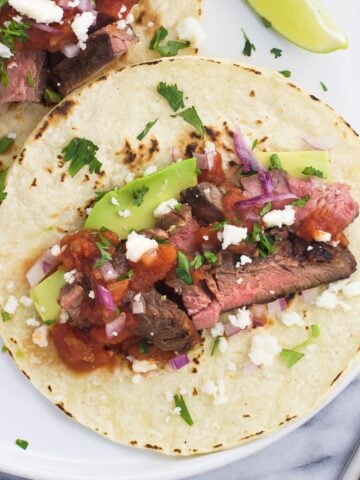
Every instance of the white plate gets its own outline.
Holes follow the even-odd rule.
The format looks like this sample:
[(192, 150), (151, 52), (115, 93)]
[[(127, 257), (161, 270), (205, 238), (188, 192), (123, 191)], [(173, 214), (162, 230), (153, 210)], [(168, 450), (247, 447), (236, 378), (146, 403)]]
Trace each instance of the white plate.
[[(88, 431), (65, 416), (42, 397), (16, 368), (7, 355), (0, 355), (1, 383), (0, 408), (0, 471), (40, 480), (86, 480), (144, 480), (148, 479), (165, 480), (178, 479), (213, 469), (249, 455), (265, 447), (296, 428), (309, 418), (303, 419), (269, 437), (235, 449), (204, 456), (186, 459), (167, 458), (153, 453), (118, 446)], [(213, 56), (232, 58), (279, 70), (291, 70), (293, 81), (332, 105), (356, 128), (360, 130), (360, 88), (360, 64), (358, 60), (360, 41), (360, 31), (358, 24), (360, 6), (357, 0), (338, 1), (328, 0), (330, 7), (348, 33), (351, 45), (348, 51), (321, 56), (303, 51), (285, 41), (271, 30), (265, 29), (256, 17), (241, 0), (205, 0), (205, 26), (208, 33), (207, 44), (202, 53)], [(242, 56), (243, 41), (241, 26), (258, 49), (249, 60)], [(335, 389), (329, 401), (344, 388), (360, 371), (360, 363)], [(14, 443), (17, 438), (27, 439), (30, 445), (27, 451), (20, 450)], [(269, 54), (272, 47), (283, 49), (283, 56), (276, 60)], [(329, 89), (328, 93), (323, 93), (319, 81), (325, 82)]]

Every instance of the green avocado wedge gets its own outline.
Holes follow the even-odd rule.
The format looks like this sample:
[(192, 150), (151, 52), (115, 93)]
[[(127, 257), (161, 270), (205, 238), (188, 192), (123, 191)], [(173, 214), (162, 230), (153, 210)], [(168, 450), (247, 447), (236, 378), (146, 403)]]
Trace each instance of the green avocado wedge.
[(138, 231), (154, 227), (155, 223), (154, 211), (159, 204), (170, 199), (179, 199), (181, 190), (197, 185), (197, 174), (196, 159), (193, 158), (175, 163), (150, 175), (135, 180), (119, 189), (108, 192), (94, 206), (85, 223), (85, 229), (100, 229), (104, 227), (117, 233), (121, 239), (125, 239), (132, 230)]
[(55, 320), (60, 316), (61, 309), (57, 301), (57, 299), (61, 290), (65, 285), (64, 274), (66, 270), (60, 269), (53, 273), (35, 287), (30, 290), (30, 296), (33, 301), (35, 307), (41, 318), (45, 322)]

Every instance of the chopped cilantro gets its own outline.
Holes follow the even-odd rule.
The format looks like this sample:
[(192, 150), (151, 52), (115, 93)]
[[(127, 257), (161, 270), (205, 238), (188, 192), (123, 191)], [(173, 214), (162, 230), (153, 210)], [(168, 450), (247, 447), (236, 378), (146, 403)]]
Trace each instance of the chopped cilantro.
[(162, 26), (156, 30), (150, 43), (149, 49), (158, 52), (162, 57), (166, 57), (175, 56), (178, 54), (179, 50), (186, 48), (190, 46), (190, 41), (185, 42), (181, 42), (170, 40), (164, 45), (160, 45), (160, 42), (166, 38), (168, 34), (168, 30)]
[(160, 44), (160, 42), (166, 38), (168, 34), (168, 30), (164, 27), (160, 26), (155, 32), (150, 43), (149, 49), (154, 51), (158, 51), (157, 50)]
[(29, 444), (29, 442), (25, 440), (21, 439), (17, 439), (15, 443), (17, 443), (15, 444), (24, 450), (26, 450), (28, 448)]
[(263, 24), (266, 28), (270, 28), (272, 27), (272, 23), (264, 17), (261, 17), (261, 20)]
[(150, 347), (146, 340), (144, 340), (140, 342), (138, 346), (139, 350), (140, 353), (147, 354), (149, 352), (150, 348)]
[(131, 279), (133, 277), (134, 273), (133, 269), (131, 269), (127, 271), (126, 277), (127, 279)]
[(320, 84), (321, 86), (323, 91), (326, 92), (328, 91), (328, 89), (326, 85), (321, 81), (320, 80)]
[(174, 395), (174, 399), (176, 407), (180, 408), (180, 415), (183, 420), (191, 427), (194, 423), (192, 419), (190, 414), (183, 397), (182, 395), (176, 395), (178, 394)]
[(291, 71), (287, 70), (282, 70), (284, 71), (280, 71), (278, 72), (286, 78), (290, 78), (291, 76)]
[(275, 153), (270, 156), (270, 163), (269, 170), (278, 169), (282, 170), (282, 166), (279, 155)]
[(267, 202), (263, 207), (260, 212), (259, 215), (262, 217), (272, 209), (272, 204), (271, 202)]
[(304, 355), (303, 353), (292, 350), (286, 349), (282, 349), (281, 353), (280, 354), (281, 359), (284, 361), (288, 368), (290, 368), (301, 359)]
[(7, 171), (7, 169), (0, 172), (0, 204), (2, 203), (5, 198), (6, 198), (7, 194), (5, 191), (6, 185), (6, 177), (8, 169)]
[(0, 8), (6, 4), (7, 2), (8, 4), (8, 0), (0, 0)]
[(57, 320), (47, 320), (43, 322), (45, 323), (44, 324), (48, 326), (51, 326), (57, 323)]
[(30, 88), (34, 88), (34, 79), (31, 71), (29, 71), (26, 76), (26, 80), (28, 85)]
[(100, 148), (91, 141), (87, 139), (81, 138), (73, 138), (67, 146), (61, 151), (64, 156), (64, 162), (70, 162), (69, 172), (72, 178), (86, 165), (88, 165), (90, 173), (99, 173), (101, 168), (102, 164), (96, 157), (96, 153)]
[(273, 48), (270, 50), (271, 54), (273, 54), (275, 58), (276, 59), (282, 56), (282, 50), (277, 48)]
[(60, 102), (62, 100), (63, 96), (57, 92), (49, 88), (48, 87), (45, 91), (44, 96), (45, 101), (50, 104), (56, 104)]
[(315, 176), (321, 178), (326, 178), (323, 172), (311, 166), (307, 167), (302, 171), (302, 174), (311, 176)]
[(252, 150), (254, 150), (258, 144), (258, 139), (255, 139), (253, 142), (252, 146)]
[(310, 195), (306, 195), (298, 199), (291, 203), (291, 205), (298, 207), (304, 207), (306, 204), (310, 199), (311, 198)]
[(149, 190), (149, 187), (145, 185), (143, 185), (143, 186), (137, 189), (132, 191), (133, 202), (132, 202), (134, 206), (140, 207), (142, 204), (144, 200), (144, 197)]
[(252, 241), (256, 242), (258, 250), (261, 256), (264, 257), (275, 252), (274, 242), (270, 237), (266, 235), (258, 224), (254, 224), (253, 231), (250, 237)]
[(173, 115), (173, 117), (180, 116), (188, 123), (195, 127), (199, 132), (201, 136), (201, 138), (204, 138), (204, 126), (194, 106), (191, 107), (175, 115)]
[(158, 119), (153, 120), (155, 121), (151, 121), (147, 123), (144, 129), (137, 137), (137, 138), (139, 141), (143, 140), (148, 133), (155, 124), (157, 123)]
[(226, 224), (228, 224), (228, 222), (229, 221), (225, 220), (224, 221), (216, 223), (216, 224), (212, 226), (212, 230), (217, 231), (219, 231), (223, 229)]
[(95, 201), (97, 202), (101, 200), (105, 195), (111, 191), (112, 190), (109, 190), (105, 191), (96, 191), (95, 193), (96, 199)]
[(12, 319), (12, 315), (5, 311), (6, 310), (1, 310), (1, 315), (3, 322), (6, 322)]
[(8, 86), (9, 82), (9, 75), (6, 69), (4, 61), (0, 59), (0, 81), (3, 87), (5, 88)]
[(106, 249), (111, 246), (111, 242), (106, 238), (104, 236), (100, 235), (100, 240), (99, 242), (95, 242), (100, 252), (100, 257), (96, 262), (94, 266), (94, 268), (100, 268), (104, 265), (106, 261), (110, 261), (112, 260), (112, 256)]
[(7, 347), (4, 345), (3, 344), (1, 351), (3, 353), (5, 353), (9, 351)]
[(194, 257), (195, 258), (191, 261), (190, 265), (196, 270), (198, 270), (203, 264), (203, 259), (202, 255), (199, 254)]
[(5, 153), (10, 147), (14, 142), (14, 139), (7, 136), (3, 136), (0, 140), (0, 153)]
[(19, 22), (12, 20), (5, 23), (0, 29), (0, 41), (4, 44), (11, 49), (13, 46), (15, 40), (20, 41), (24, 41), (28, 39), (28, 34), (26, 31), (30, 26), (30, 24), (26, 22)]
[(320, 335), (320, 329), (318, 325), (316, 324), (314, 324), (310, 326), (311, 332), (309, 338), (302, 343), (293, 348), (297, 349), (304, 348), (310, 344), (314, 339), (319, 337)]
[(213, 265), (217, 263), (218, 258), (217, 255), (210, 251), (205, 251), (204, 253), (204, 257), (207, 262), (208, 263)]
[(212, 355), (213, 357), (216, 352), (218, 348), (220, 342), (220, 338), (218, 335), (214, 341), (211, 351), (211, 357)]
[(188, 259), (185, 254), (179, 251), (177, 253), (177, 263), (176, 274), (177, 278), (178, 278), (188, 285), (193, 285), (193, 280), (190, 274), (190, 265)]
[(172, 109), (176, 112), (181, 108), (184, 108), (185, 106), (183, 98), (183, 91), (179, 90), (176, 84), (168, 85), (164, 82), (160, 82), (157, 87), (157, 92), (166, 99), (169, 103)]
[(251, 42), (243, 29), (242, 30), (245, 41), (245, 44), (242, 52), (244, 56), (248, 56), (249, 58), (252, 54), (252, 51), (256, 51), (256, 48), (254, 44), (252, 43)]

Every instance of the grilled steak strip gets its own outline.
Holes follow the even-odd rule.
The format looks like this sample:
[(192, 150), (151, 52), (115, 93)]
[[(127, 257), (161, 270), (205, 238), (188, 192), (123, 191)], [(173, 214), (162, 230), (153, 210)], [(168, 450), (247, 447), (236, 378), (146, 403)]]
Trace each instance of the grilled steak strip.
[(222, 201), (222, 194), (218, 187), (211, 183), (203, 182), (196, 186), (187, 189), (181, 192), (181, 200), (183, 203), (187, 203), (191, 205), (194, 216), (199, 220), (207, 224), (223, 221), (225, 217), (224, 216)]
[(163, 351), (174, 351), (178, 352), (187, 351), (194, 347), (200, 341), (199, 336), (192, 322), (186, 314), (172, 301), (164, 298), (154, 290), (142, 294), (142, 298), (145, 305), (145, 312), (142, 314), (137, 314), (136, 317), (139, 321), (139, 333), (151, 343)]
[(116, 24), (111, 24), (97, 31), (89, 37), (86, 49), (75, 57), (65, 59), (53, 68), (50, 75), (50, 79), (55, 88), (62, 94), (66, 95), (83, 84), (119, 57), (126, 53), (129, 47), (137, 42), (137, 37), (128, 34), (118, 28)]

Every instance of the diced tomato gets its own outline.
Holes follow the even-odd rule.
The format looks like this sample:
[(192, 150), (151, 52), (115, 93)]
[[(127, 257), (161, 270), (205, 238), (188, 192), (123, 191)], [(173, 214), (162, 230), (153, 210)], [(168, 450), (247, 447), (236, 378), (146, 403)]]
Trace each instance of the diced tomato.
[(210, 169), (203, 169), (199, 177), (199, 182), (209, 182), (214, 184), (218, 186), (222, 185), (225, 181), (225, 175), (222, 164), (222, 158), (220, 154), (216, 152), (214, 156), (214, 166)]
[(120, 304), (128, 288), (129, 284), (129, 280), (125, 279), (111, 284), (107, 286), (107, 287), (111, 293), (117, 305), (121, 305)]
[(177, 257), (176, 249), (173, 245), (167, 244), (160, 244), (156, 252), (146, 255), (141, 258), (139, 262), (130, 264), (134, 274), (130, 281), (130, 287), (137, 291), (141, 291), (150, 287), (155, 283), (165, 278), (166, 274), (175, 266)]
[(69, 324), (67, 323), (54, 325), (51, 329), (50, 334), (59, 355), (66, 365), (75, 370), (82, 371), (89, 371), (107, 364), (111, 358), (111, 354), (100, 344), (96, 342), (86, 333), (81, 332), (77, 330)]
[(314, 240), (316, 236), (316, 232), (321, 231), (327, 232), (331, 234), (334, 239), (340, 234), (338, 225), (334, 221), (331, 212), (327, 212), (325, 208), (324, 210), (314, 212), (314, 215), (305, 219), (300, 226), (297, 232), (296, 231), (297, 235), (304, 239), (308, 241)]
[(219, 247), (221, 242), (218, 238), (218, 230), (215, 228), (217, 224), (213, 224), (208, 226), (199, 228), (196, 234), (196, 243), (200, 251), (213, 250)]
[(125, 6), (126, 10), (123, 15), (123, 18), (127, 16), (133, 6), (138, 3), (139, 0), (96, 0), (97, 9), (99, 12), (107, 15), (115, 20), (119, 20), (119, 14), (121, 7)]
[(232, 223), (238, 223), (237, 220), (239, 216), (239, 211), (235, 208), (235, 204), (240, 201), (245, 199), (243, 192), (238, 188), (230, 188), (227, 192), (223, 197), (222, 201), (224, 209), (226, 219)]

